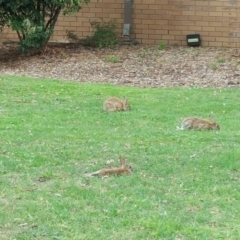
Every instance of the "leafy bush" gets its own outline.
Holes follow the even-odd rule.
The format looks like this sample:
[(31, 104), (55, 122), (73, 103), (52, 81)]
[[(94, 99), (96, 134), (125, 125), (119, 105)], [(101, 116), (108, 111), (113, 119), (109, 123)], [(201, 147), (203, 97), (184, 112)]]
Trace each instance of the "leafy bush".
[(67, 30), (66, 33), (68, 40), (70, 40), (72, 42), (80, 42), (81, 41), (73, 30)]
[(166, 43), (163, 41), (161, 41), (158, 46), (159, 51), (160, 50), (164, 50), (166, 46)]
[(17, 0), (0, 0), (0, 31), (6, 26), (11, 27), (13, 31), (16, 31), (20, 42), (20, 49), (25, 52), (29, 51), (33, 49), (40, 49), (44, 47), (47, 43), (53, 33), (56, 22), (61, 11), (65, 15), (70, 13), (77, 12), (81, 9), (81, 4), (90, 2), (87, 0), (40, 0), (36, 1), (30, 0), (21, 1)]
[(33, 49), (39, 49), (47, 43), (53, 32), (53, 28), (46, 29), (45, 30), (43, 26), (38, 26), (40, 27), (33, 27), (29, 30), (28, 34), (26, 34), (25, 38), (20, 41), (19, 46), (21, 51), (23, 52), (27, 52)]
[(116, 31), (117, 27), (116, 21), (112, 20), (108, 22), (101, 21), (103, 22), (94, 21), (90, 22), (91, 26), (94, 30), (92, 35), (85, 38), (86, 39), (81, 39), (77, 36), (75, 32), (71, 30), (67, 30), (66, 33), (68, 39), (72, 42), (83, 44), (83, 45), (92, 47), (101, 48), (108, 47), (112, 47), (118, 43), (117, 39), (117, 35)]
[(91, 26), (94, 30), (94, 32), (92, 36), (88, 36), (83, 42), (84, 45), (94, 47), (101, 48), (108, 47), (112, 47), (117, 44), (117, 34), (116, 32), (117, 26), (116, 22), (112, 20), (113, 21), (106, 22), (102, 21), (102, 22), (95, 21), (91, 22)]

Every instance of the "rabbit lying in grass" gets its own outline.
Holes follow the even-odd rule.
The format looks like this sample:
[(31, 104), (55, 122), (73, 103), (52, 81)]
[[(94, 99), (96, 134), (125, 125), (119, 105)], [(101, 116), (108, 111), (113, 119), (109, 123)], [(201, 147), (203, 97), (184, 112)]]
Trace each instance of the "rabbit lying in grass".
[(188, 130), (192, 129), (197, 130), (220, 130), (220, 126), (216, 123), (214, 119), (211, 116), (211, 120), (203, 119), (195, 117), (188, 117), (183, 120), (181, 124), (181, 127), (178, 127), (178, 129), (183, 130)]
[(124, 158), (121, 157), (119, 158), (121, 165), (122, 166), (113, 168), (105, 169), (101, 169), (95, 172), (87, 174), (87, 176), (95, 176), (102, 177), (110, 175), (117, 175), (130, 174), (132, 171), (132, 167), (126, 163)]
[(126, 98), (120, 99), (114, 97), (110, 97), (112, 98), (109, 98), (104, 102), (103, 107), (104, 110), (107, 111), (115, 112), (116, 111), (123, 111), (130, 110), (131, 108)]

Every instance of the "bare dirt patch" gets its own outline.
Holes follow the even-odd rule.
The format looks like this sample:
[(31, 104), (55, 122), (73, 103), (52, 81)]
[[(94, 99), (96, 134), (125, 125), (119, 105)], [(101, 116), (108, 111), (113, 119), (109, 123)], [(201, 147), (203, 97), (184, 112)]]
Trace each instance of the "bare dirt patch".
[(120, 46), (113, 49), (94, 49), (73, 45), (51, 45), (46, 52), (39, 55), (26, 56), (19, 53), (15, 46), (11, 45), (5, 45), (0, 48), (0, 74), (6, 74), (45, 78), (52, 78), (83, 82), (109, 83), (119, 85), (127, 85), (139, 87), (165, 87), (180, 86), (187, 87), (191, 86), (202, 87), (240, 87), (240, 57), (237, 49), (230, 49), (208, 48), (199, 47), (195, 48), (187, 47), (167, 47), (160, 51), (157, 46)]

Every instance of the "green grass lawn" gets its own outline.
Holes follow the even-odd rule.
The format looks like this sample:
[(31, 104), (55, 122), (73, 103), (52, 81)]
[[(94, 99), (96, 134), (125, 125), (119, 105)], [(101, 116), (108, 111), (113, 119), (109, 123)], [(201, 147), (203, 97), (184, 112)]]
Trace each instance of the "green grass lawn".
[[(7, 240), (59, 239), (63, 240), (96, 239), (112, 240), (143, 239), (189, 240), (194, 239), (240, 239), (240, 132), (239, 89), (207, 89), (189, 88), (143, 89), (107, 85), (89, 84), (20, 77), (0, 76), (0, 239)], [(212, 113), (222, 129), (219, 131), (179, 131), (175, 129), (184, 117), (195, 116), (207, 118)], [(127, 162), (132, 165), (134, 171), (132, 175), (106, 178), (89, 178), (84, 174), (108, 166), (117, 166), (119, 156), (125, 157)], [(126, 96), (132, 107), (130, 112), (107, 113), (102, 110), (103, 101), (110, 96), (122, 97)]]

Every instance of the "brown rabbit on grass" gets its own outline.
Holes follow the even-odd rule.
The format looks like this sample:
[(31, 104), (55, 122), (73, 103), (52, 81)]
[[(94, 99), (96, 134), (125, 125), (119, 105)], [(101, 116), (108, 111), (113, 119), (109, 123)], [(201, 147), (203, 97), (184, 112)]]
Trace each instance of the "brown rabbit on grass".
[(214, 119), (211, 116), (211, 120), (203, 119), (195, 117), (188, 117), (184, 119), (181, 124), (181, 127), (178, 127), (178, 129), (183, 130), (192, 130), (190, 129), (199, 130), (220, 130), (220, 126), (216, 123)]
[(119, 111), (123, 111), (130, 110), (131, 108), (126, 98), (120, 99), (114, 97), (110, 97), (112, 98), (109, 98), (105, 101), (103, 105), (103, 109), (106, 111), (114, 112)]
[(105, 169), (101, 169), (95, 172), (87, 174), (87, 176), (94, 176), (103, 177), (111, 175), (117, 175), (130, 174), (132, 171), (132, 167), (130, 165), (126, 164), (126, 162), (124, 158), (121, 157), (119, 158), (121, 165), (122, 166), (113, 168)]

